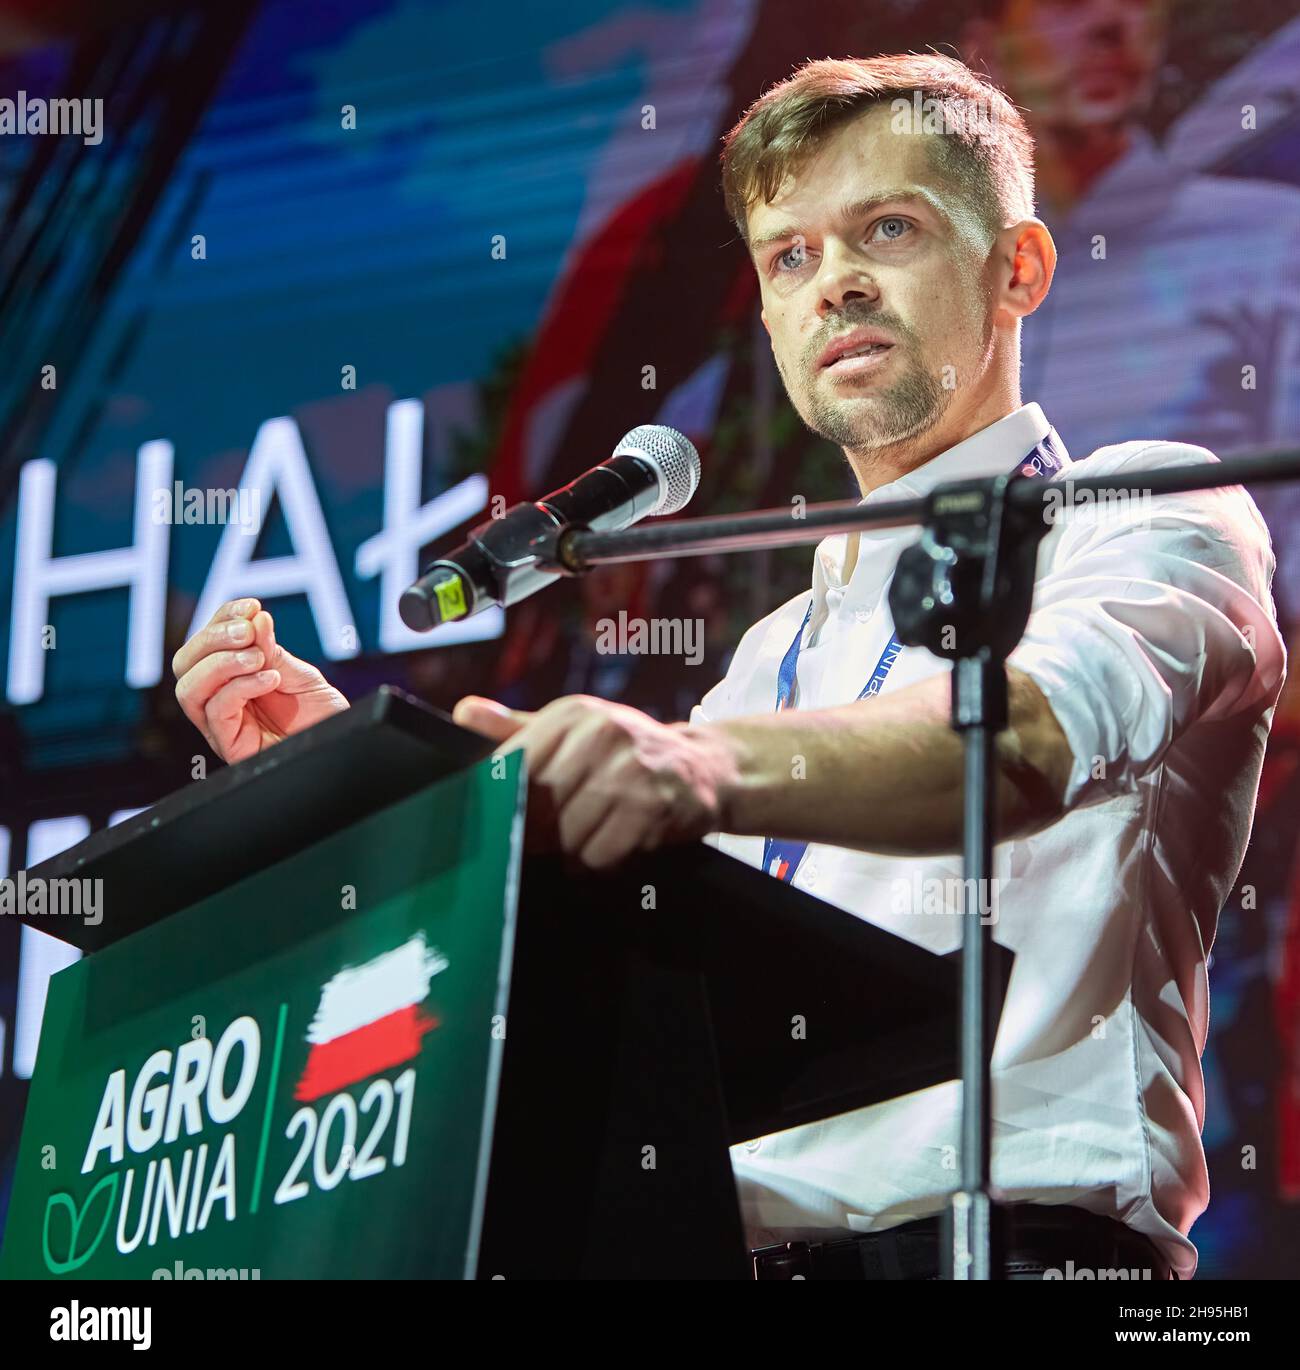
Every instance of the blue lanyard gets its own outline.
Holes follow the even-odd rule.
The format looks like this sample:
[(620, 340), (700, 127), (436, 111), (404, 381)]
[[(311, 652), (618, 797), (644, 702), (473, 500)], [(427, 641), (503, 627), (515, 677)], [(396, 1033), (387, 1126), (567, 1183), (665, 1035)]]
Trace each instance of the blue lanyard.
[[(765, 840), (762, 869), (784, 881), (791, 882), (810, 843), (770, 837)], [(812, 617), (813, 607), (811, 601), (798, 630), (778, 669), (776, 712), (793, 707), (796, 685), (798, 660), (804, 636)], [(1059, 439), (1051, 430), (1013, 469), (1028, 477), (1047, 477), (1062, 469), (1063, 463), (1057, 452)], [(866, 684), (856, 698), (862, 699), (878, 695), (904, 646), (896, 636), (892, 635)]]

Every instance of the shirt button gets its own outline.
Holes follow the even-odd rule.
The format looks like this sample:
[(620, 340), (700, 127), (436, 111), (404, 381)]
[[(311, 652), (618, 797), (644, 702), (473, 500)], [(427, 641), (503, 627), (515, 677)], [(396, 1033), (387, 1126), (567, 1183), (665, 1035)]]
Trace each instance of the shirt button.
[(816, 866), (811, 866), (801, 873), (801, 883), (808, 887), (812, 887), (816, 882), (818, 873)]
[(855, 611), (855, 618), (860, 623), (865, 623), (870, 620), (874, 612), (870, 609), (861, 608)]
[(751, 1153), (756, 1153), (761, 1148), (762, 1144), (761, 1139), (754, 1139), (744, 1143), (745, 1150)]

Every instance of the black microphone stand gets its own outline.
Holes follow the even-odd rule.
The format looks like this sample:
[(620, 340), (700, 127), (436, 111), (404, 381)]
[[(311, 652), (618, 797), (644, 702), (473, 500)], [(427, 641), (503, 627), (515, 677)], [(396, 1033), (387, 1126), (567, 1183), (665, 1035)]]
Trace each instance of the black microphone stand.
[(1283, 451), (1191, 466), (1048, 482), (1015, 475), (940, 484), (926, 498), (866, 506), (853, 502), (826, 503), (797, 510), (768, 510), (728, 517), (676, 520), (606, 534), (572, 528), (543, 535), (533, 549), (542, 568), (576, 576), (600, 564), (781, 547), (815, 542), (832, 533), (920, 523), (922, 537), (900, 555), (888, 598), (897, 638), (906, 645), (924, 646), (953, 663), (951, 723), (963, 742), (963, 916), (960, 1043), (962, 1093), (960, 1182), (947, 1211), (945, 1273), (955, 1280), (993, 1280), (1001, 1269), (1001, 1223), (991, 1190), (991, 1056), (1003, 992), (992, 950), (991, 921), (983, 916), (992, 869), (996, 807), (995, 737), (1008, 726), (1007, 658), (1024, 633), (1031, 606), (1038, 546), (1061, 511), (1098, 502), (1300, 478), (1300, 451)]

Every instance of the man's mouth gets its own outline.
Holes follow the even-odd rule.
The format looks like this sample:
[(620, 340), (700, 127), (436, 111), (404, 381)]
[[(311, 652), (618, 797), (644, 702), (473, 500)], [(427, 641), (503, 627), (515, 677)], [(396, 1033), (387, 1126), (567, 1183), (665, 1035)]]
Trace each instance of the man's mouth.
[(854, 374), (872, 369), (893, 348), (893, 342), (875, 330), (858, 329), (831, 343), (824, 349), (819, 359), (818, 369), (827, 371), (836, 376)]
[(833, 378), (846, 378), (867, 373), (878, 367), (892, 350), (892, 344), (884, 343), (868, 343), (841, 353), (823, 366), (822, 370)]

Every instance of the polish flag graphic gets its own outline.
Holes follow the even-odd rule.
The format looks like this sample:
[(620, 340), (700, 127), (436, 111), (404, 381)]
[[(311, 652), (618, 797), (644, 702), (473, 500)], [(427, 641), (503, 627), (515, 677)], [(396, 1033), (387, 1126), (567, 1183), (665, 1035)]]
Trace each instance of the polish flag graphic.
[(322, 988), (319, 1004), (305, 1038), (311, 1045), (305, 1068), (295, 1088), (294, 1098), (302, 1103), (311, 1101), (416, 1057), (421, 1050), (423, 1035), (438, 1026), (438, 1020), (421, 1011), (432, 977), (448, 967), (448, 960), (437, 949), (427, 946), (423, 933), (418, 933), (400, 946), (358, 966), (348, 967), (333, 976)]

